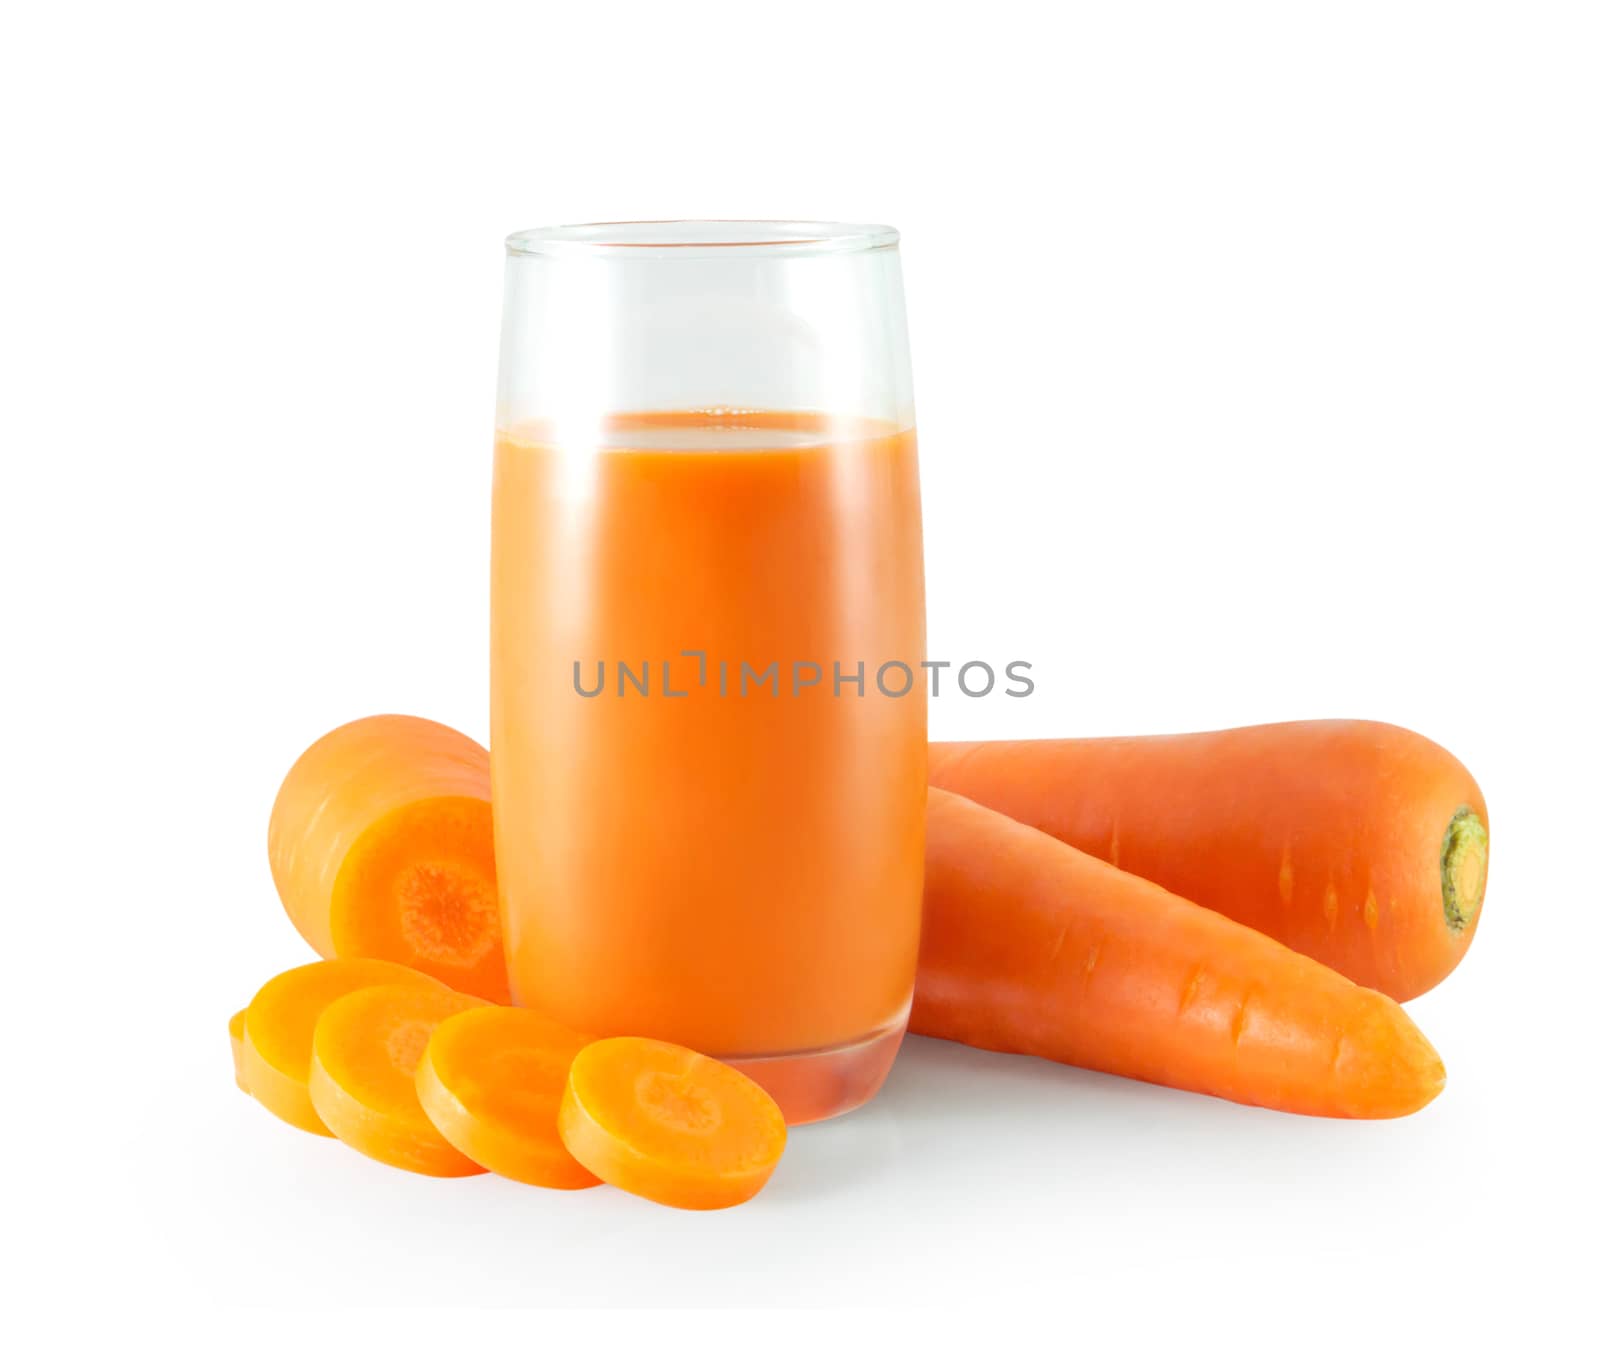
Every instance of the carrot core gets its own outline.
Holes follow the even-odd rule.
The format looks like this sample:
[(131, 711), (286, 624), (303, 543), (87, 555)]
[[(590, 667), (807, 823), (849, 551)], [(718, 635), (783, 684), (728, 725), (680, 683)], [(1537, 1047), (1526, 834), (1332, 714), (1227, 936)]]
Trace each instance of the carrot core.
[(421, 862), (403, 867), (395, 877), (394, 888), (401, 934), (407, 945), (422, 956), (444, 965), (472, 968), (491, 951), (499, 937), (499, 918), (496, 892), (477, 871), (447, 862)]
[(645, 1115), (664, 1127), (683, 1134), (708, 1134), (716, 1131), (722, 1124), (722, 1110), (713, 1095), (702, 1086), (684, 1076), (655, 1071), (646, 1071), (640, 1075), (636, 1089), (637, 1102)]
[(1443, 909), (1447, 924), (1452, 932), (1463, 932), (1471, 923), (1478, 910), (1484, 894), (1487, 868), (1488, 831), (1475, 811), (1464, 805), (1458, 809), (1447, 827), (1441, 847), (1440, 866)]
[(420, 1019), (412, 1019), (398, 1024), (389, 1031), (385, 1044), (390, 1063), (402, 1074), (413, 1074), (426, 1046), (433, 1029), (433, 1022)]

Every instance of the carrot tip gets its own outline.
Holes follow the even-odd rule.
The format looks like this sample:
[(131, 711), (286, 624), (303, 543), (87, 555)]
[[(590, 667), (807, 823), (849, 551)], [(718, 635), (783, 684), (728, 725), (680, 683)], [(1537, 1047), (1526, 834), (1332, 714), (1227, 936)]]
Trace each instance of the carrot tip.
[(1455, 813), (1447, 826), (1441, 846), (1440, 859), (1441, 891), (1445, 921), (1452, 932), (1462, 932), (1469, 926), (1479, 910), (1485, 892), (1487, 868), (1488, 833), (1480, 817), (1469, 806), (1463, 805)]
[[(1398, 1116), (1417, 1112), (1433, 1102), (1443, 1091), (1447, 1083), (1447, 1073), (1443, 1060), (1431, 1042), (1407, 1017), (1402, 1022), (1409, 1033), (1394, 1055), (1400, 1068), (1396, 1081), (1402, 1086), (1396, 1097), (1400, 1105), (1394, 1112)], [(1407, 1080), (1412, 1084), (1407, 1093), (1402, 1087)], [(1400, 1018), (1405, 1013), (1397, 1007), (1393, 1009)]]

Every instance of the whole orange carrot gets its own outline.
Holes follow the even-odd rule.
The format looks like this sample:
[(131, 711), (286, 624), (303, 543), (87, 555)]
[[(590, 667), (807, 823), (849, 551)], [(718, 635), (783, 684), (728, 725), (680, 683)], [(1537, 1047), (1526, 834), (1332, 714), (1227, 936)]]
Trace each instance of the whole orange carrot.
[(1482, 793), (1464, 766), (1439, 745), (1396, 726), (1364, 721), (1304, 721), (1186, 735), (930, 745), (929, 780), (1262, 931), (1363, 984), (1405, 1001), (1433, 987), (1460, 962), (1475, 933), (1488, 872), (1488, 815)]
[(1274, 1109), (1313, 1115), (1384, 1119), (1414, 1112), (1433, 1099), (1444, 1086), (1444, 1067), (1435, 1051), (1398, 1004), (1244, 926), (971, 801), (934, 789), (929, 792), (923, 936), (910, 1029), (986, 1049), (1027, 1054)]

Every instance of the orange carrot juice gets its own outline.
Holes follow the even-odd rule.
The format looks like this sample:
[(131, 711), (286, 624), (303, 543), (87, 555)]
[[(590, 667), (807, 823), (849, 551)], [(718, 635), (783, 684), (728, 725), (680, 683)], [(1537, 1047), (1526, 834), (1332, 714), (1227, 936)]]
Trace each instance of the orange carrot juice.
[(919, 929), (926, 774), (923, 581), (917, 460), (913, 431), (810, 414), (714, 411), (617, 415), (576, 441), (533, 426), (499, 435), (494, 480), (492, 762), (496, 844), (513, 997), (591, 1034), (646, 1034), (736, 1061), (836, 1055), (881, 1039), (891, 1060), (910, 1003)]

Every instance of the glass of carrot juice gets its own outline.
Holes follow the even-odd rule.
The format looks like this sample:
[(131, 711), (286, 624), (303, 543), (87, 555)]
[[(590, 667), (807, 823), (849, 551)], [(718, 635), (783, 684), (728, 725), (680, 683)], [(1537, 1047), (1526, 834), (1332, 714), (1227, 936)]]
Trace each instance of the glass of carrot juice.
[(919, 932), (926, 781), (926, 672), (920, 496), (898, 237), (889, 227), (800, 222), (678, 221), (581, 225), (525, 231), (508, 239), (494, 474), (492, 594), (492, 758), (495, 840), (513, 998), (594, 1035), (638, 1034), (684, 1044), (739, 1066), (771, 1090), (791, 1123), (831, 1117), (871, 1098), (894, 1061), (910, 1004)]

